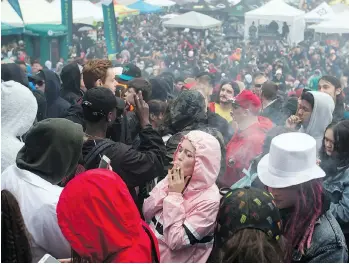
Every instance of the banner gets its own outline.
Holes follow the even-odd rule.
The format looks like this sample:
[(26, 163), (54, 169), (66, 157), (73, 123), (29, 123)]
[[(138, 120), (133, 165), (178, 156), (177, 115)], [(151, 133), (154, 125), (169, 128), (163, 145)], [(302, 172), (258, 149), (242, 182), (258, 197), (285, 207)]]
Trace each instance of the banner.
[(73, 14), (72, 0), (61, 0), (61, 12), (62, 24), (66, 26), (67, 28), (67, 45), (70, 46), (72, 45), (72, 40)]
[(118, 52), (118, 38), (117, 31), (115, 14), (113, 1), (104, 0), (102, 3), (104, 22), (104, 34), (107, 47), (107, 51), (109, 60), (115, 60)]
[(19, 16), (22, 20), (23, 22), (23, 18), (19, 2), (17, 1), (19, 0), (8, 0), (9, 3)]

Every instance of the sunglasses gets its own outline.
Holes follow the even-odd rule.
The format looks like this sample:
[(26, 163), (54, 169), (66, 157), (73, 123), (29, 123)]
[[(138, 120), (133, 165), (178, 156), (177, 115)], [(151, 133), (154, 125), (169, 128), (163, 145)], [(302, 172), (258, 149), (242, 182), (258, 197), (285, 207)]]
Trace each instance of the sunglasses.
[(35, 84), (39, 86), (41, 86), (46, 83), (43, 81), (36, 81)]

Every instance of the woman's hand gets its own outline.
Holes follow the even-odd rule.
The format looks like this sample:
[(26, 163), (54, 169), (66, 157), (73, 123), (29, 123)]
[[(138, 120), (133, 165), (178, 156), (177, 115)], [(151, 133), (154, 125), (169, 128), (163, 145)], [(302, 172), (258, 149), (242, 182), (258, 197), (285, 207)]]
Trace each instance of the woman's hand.
[(175, 167), (170, 170), (169, 171), (168, 176), (169, 188), (169, 192), (171, 192), (182, 193), (189, 179), (189, 176), (186, 180), (180, 167)]
[(302, 120), (297, 116), (295, 115), (293, 115), (289, 117), (286, 121), (286, 127), (290, 128), (295, 129), (299, 123), (301, 123)]

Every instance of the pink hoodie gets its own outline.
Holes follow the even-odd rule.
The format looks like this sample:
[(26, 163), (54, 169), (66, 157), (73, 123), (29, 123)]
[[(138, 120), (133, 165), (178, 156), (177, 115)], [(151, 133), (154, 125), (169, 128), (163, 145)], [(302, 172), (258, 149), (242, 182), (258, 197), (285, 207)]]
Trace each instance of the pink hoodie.
[[(196, 150), (195, 155), (195, 163), (193, 175), (183, 195), (179, 193), (168, 192), (168, 184), (167, 177), (159, 183), (151, 192), (149, 198), (145, 200), (143, 207), (144, 217), (156, 235), (158, 239), (160, 251), (160, 261), (167, 263), (172, 262), (187, 263), (206, 262), (211, 252), (213, 245), (213, 236), (216, 219), (218, 213), (220, 200), (219, 190), (215, 183), (220, 170), (221, 154), (220, 146), (218, 142), (213, 136), (201, 131), (190, 131), (182, 140), (186, 138), (192, 143)], [(176, 160), (177, 151), (174, 155), (174, 160)]]

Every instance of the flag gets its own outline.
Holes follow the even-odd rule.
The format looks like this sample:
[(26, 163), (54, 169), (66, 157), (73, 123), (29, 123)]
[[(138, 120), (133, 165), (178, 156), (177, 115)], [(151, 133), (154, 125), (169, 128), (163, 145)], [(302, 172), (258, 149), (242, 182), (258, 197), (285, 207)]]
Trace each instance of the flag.
[(62, 24), (66, 26), (67, 28), (67, 45), (70, 46), (72, 45), (72, 37), (73, 21), (72, 0), (61, 0), (61, 12)]
[(9, 3), (19, 16), (22, 20), (23, 22), (23, 18), (19, 2), (17, 1), (19, 0), (8, 0)]
[(116, 56), (118, 52), (118, 40), (116, 22), (114, 7), (113, 1), (111, 0), (103, 0), (102, 3), (104, 22), (104, 34), (107, 46), (108, 58), (111, 60), (116, 59)]

